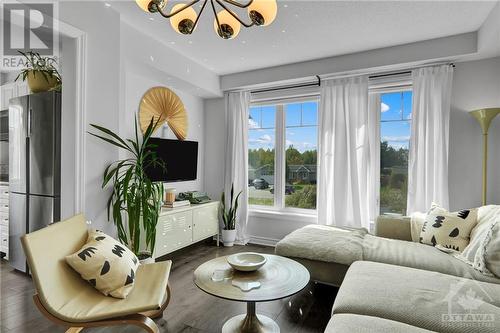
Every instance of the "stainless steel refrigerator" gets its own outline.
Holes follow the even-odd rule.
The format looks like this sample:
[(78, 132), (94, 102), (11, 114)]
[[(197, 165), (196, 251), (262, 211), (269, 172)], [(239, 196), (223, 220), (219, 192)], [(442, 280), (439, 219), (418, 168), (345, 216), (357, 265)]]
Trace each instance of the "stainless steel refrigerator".
[(20, 242), (20, 236), (42, 228), (52, 223), (60, 220), (61, 154), (61, 97), (59, 92), (45, 92), (11, 99), (9, 105), (9, 261), (11, 266), (20, 271), (28, 272), (25, 255)]

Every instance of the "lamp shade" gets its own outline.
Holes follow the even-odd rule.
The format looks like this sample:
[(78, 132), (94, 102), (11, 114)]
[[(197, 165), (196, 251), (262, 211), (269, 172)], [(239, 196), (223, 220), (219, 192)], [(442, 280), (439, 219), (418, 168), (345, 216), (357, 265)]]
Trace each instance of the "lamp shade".
[[(194, 24), (197, 18), (197, 13), (192, 7), (188, 7), (170, 18), (170, 22), (173, 29), (177, 32), (181, 34), (191, 34), (194, 28)], [(186, 5), (181, 3), (176, 5), (171, 9), (171, 14), (177, 11)]]
[(162, 1), (156, 0), (156, 2), (155, 2), (152, 0), (135, 0), (137, 5), (144, 11), (148, 13), (158, 11), (155, 9), (151, 9), (150, 4), (152, 4), (156, 3), (157, 5), (158, 6), (163, 9), (165, 6), (168, 0), (160, 0)]
[(220, 31), (217, 23), (217, 19), (214, 19), (214, 28), (217, 34), (221, 37), (225, 39), (230, 39), (234, 38), (239, 34), (241, 27), (240, 22), (233, 17), (227, 10), (221, 10), (217, 15), (218, 20), (220, 25)]
[(144, 11), (149, 13), (149, 3), (152, 1), (150, 0), (136, 0), (136, 4)]
[(488, 130), (492, 120), (499, 114), (500, 114), (500, 108), (484, 108), (486, 109), (482, 109), (471, 111), (470, 112), (470, 113), (479, 123), (482, 129), (483, 133), (484, 134), (488, 133)]
[(248, 8), (248, 14), (253, 23), (259, 26), (267, 26), (271, 24), (275, 20), (277, 13), (277, 4), (276, 0), (254, 0)]

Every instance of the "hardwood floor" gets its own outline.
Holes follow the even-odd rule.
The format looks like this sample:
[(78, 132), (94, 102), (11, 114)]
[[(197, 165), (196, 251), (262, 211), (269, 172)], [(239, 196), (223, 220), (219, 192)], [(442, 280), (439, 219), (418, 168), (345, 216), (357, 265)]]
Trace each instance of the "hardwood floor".
[[(230, 248), (216, 247), (210, 242), (197, 244), (162, 258), (174, 260), (169, 282), (172, 290), (172, 300), (161, 319), (155, 320), (159, 327), (161, 332), (176, 333), (194, 332), (199, 333), (219, 333), (225, 321), (233, 316), (247, 312), (245, 303), (227, 301), (206, 294), (197, 288), (192, 281), (193, 271), (202, 263), (213, 258), (238, 252), (250, 251), (264, 253), (273, 253), (274, 248), (255, 245), (237, 246)], [(337, 288), (311, 282), (303, 291), (289, 298), (271, 302), (259, 303), (257, 307), (257, 312), (273, 318), (280, 326), (282, 333), (315, 332), (323, 332), (330, 318), (330, 314)], [(0, 302), (1, 306), (0, 317), (0, 332), (4, 333), (23, 332), (64, 332), (66, 328), (53, 324), (39, 313), (32, 300), (34, 290), (30, 278), (23, 274), (11, 269), (7, 262), (2, 259), (0, 266)], [(129, 333), (142, 331), (134, 327), (88, 329), (83, 332), (124, 332)]]

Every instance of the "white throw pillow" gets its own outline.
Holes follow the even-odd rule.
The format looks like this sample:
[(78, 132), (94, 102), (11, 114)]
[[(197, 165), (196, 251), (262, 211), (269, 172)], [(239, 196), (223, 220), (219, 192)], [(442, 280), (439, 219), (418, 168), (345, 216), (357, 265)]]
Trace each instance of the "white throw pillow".
[(111, 237), (99, 231), (89, 231), (87, 242), (82, 248), (75, 253), (66, 257), (66, 262), (86, 280), (99, 291), (105, 295), (117, 298), (126, 298), (133, 288), (137, 268), (139, 264), (139, 260), (128, 248)]
[(484, 223), (481, 229), (476, 229), (475, 237), (471, 239), (469, 244), (462, 253), (458, 253), (455, 257), (460, 260), (472, 266), (476, 270), (485, 275), (492, 276), (492, 273), (488, 270), (486, 260), (486, 248), (492, 236), (493, 229), (496, 225), (493, 223), (488, 224)]
[(415, 212), (411, 215), (410, 219), (411, 233), (411, 238), (413, 242), (419, 242), (420, 240), (420, 235), (422, 228), (423, 225), (425, 221), (426, 214), (424, 213), (419, 212)]
[(442, 247), (461, 252), (465, 249), (469, 242), (470, 233), (477, 223), (477, 209), (467, 209), (456, 212), (449, 212), (445, 209), (433, 203), (431, 208), (427, 214), (420, 235), (420, 243), (436, 246), (439, 245)]
[(485, 238), (484, 254), (484, 258), (486, 265), (487, 269), (496, 276), (500, 278), (500, 213), (493, 225), (490, 229), (489, 237)]

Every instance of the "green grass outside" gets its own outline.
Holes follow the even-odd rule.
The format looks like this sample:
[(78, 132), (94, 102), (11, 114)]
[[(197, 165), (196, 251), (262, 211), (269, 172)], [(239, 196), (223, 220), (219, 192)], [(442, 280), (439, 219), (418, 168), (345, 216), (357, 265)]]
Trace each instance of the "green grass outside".
[(249, 205), (254, 205), (269, 206), (273, 206), (274, 204), (274, 199), (272, 198), (256, 198), (250, 197), (248, 201), (249, 201)]

